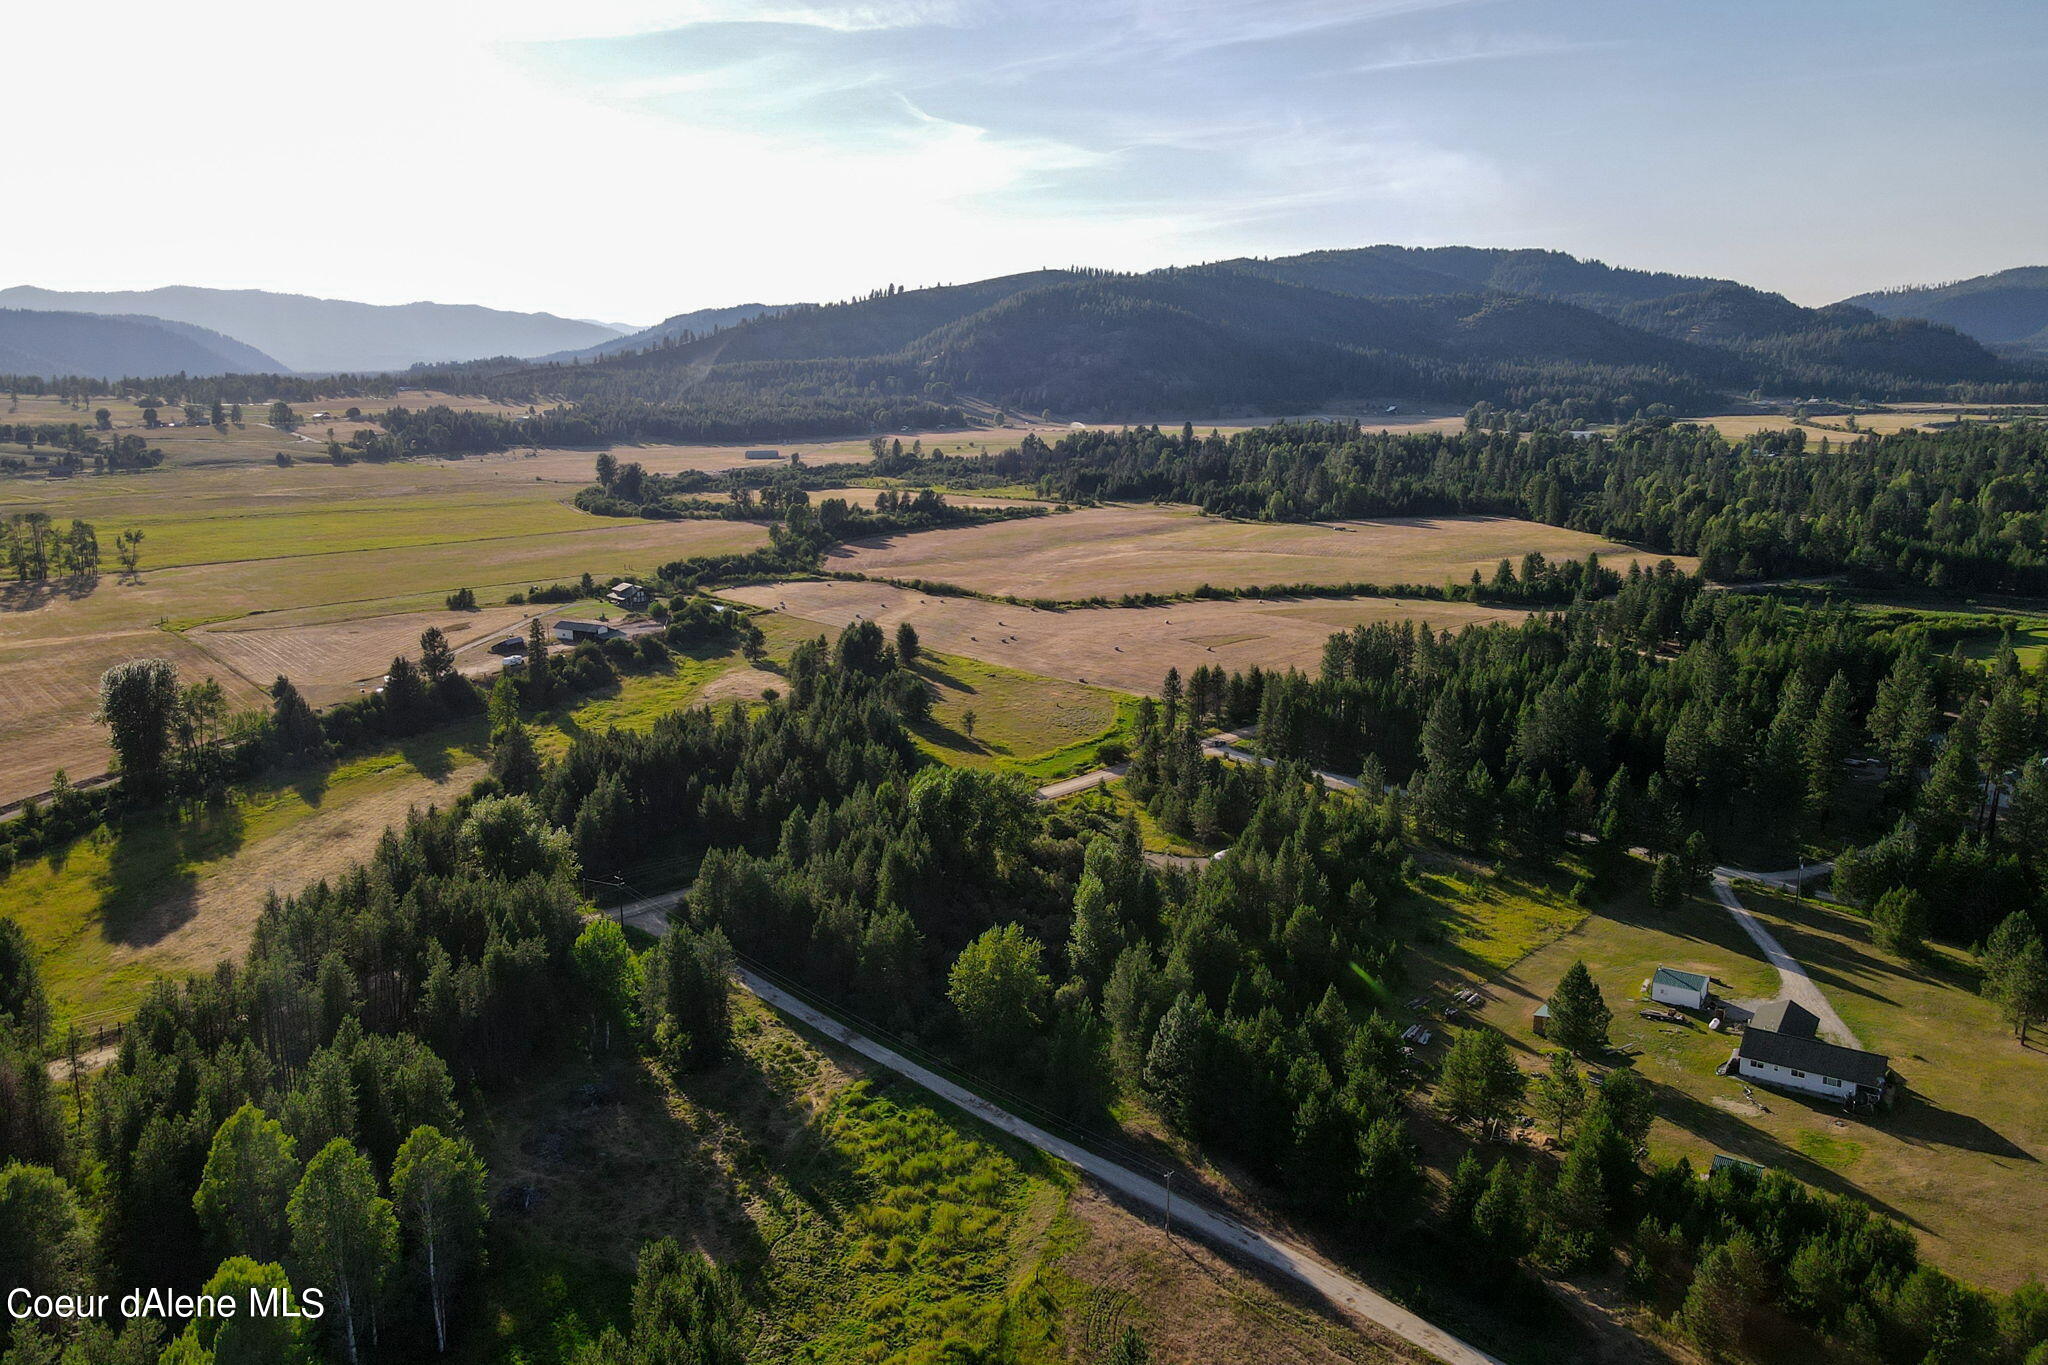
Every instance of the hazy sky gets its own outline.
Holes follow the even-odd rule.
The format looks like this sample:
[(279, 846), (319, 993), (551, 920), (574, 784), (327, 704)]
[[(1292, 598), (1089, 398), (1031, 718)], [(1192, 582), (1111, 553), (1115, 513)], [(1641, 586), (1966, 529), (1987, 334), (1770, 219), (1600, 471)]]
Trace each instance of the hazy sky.
[(210, 0), (89, 5), (28, 0), (7, 17), (10, 207), (0, 223), (0, 284), (126, 289), (172, 283), (268, 288), (392, 303), (427, 297), (641, 323), (700, 305), (842, 298), (885, 283), (926, 284), (1070, 263), (1124, 268), (1382, 242), (1546, 246), (1622, 264), (1737, 277), (1812, 304), (1880, 285), (1944, 279), (2048, 260), (2048, 5), (2038, 0), (1082, 0), (747, 4), (739, 0)]

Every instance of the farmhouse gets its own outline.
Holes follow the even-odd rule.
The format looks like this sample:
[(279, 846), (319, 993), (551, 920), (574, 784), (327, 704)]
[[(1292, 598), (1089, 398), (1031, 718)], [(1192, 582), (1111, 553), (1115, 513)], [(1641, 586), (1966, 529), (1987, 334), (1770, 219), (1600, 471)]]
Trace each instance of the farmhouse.
[(564, 619), (554, 622), (554, 630), (557, 641), (564, 644), (573, 645), (588, 641), (601, 641), (623, 637), (623, 632), (603, 622)]
[(1710, 979), (1703, 975), (1659, 966), (1652, 977), (1650, 997), (1657, 1002), (1692, 1009), (1705, 1009), (1710, 992)]
[(1816, 1036), (1818, 1018), (1795, 1002), (1781, 1001), (1765, 1007), (1749, 1020), (1733, 1059), (1735, 1073), (1746, 1079), (1857, 1105), (1882, 1102), (1890, 1079), (1889, 1060), (1885, 1056), (1823, 1042)]
[(638, 610), (645, 607), (651, 599), (652, 594), (645, 588), (630, 581), (620, 581), (613, 585), (607, 595), (607, 600), (613, 604), (628, 610)]

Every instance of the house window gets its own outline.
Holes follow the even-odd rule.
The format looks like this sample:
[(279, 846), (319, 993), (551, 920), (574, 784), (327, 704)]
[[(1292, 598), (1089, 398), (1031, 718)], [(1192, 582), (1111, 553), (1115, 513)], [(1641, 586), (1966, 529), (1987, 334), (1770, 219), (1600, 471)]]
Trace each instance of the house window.
[(1835, 1078), (1831, 1077), (1823, 1077), (1824, 1085), (1831, 1087), (1839, 1087), (1842, 1083)]
[(1795, 1078), (1805, 1078), (1806, 1073), (1802, 1071), (1794, 1069), (1790, 1074)]

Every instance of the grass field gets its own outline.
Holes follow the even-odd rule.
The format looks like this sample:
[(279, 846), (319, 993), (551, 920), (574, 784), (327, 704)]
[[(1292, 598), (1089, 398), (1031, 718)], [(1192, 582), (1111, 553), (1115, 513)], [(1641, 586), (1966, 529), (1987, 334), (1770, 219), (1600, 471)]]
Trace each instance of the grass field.
[(1826, 439), (1838, 445), (1872, 433), (1890, 434), (1909, 429), (1933, 430), (1961, 421), (1981, 422), (1996, 419), (1998, 412), (1949, 404), (1910, 404), (1876, 412), (1855, 414), (1852, 429), (1849, 415), (1820, 415), (1795, 423), (1789, 413), (1719, 415), (1688, 420), (1715, 427), (1724, 437), (1735, 441), (1758, 433), (1804, 429), (1810, 450)]
[(1182, 603), (1164, 607), (1043, 611), (968, 598), (933, 597), (885, 584), (848, 581), (783, 582), (729, 590), (726, 597), (812, 621), (834, 632), (856, 619), (873, 619), (891, 631), (900, 620), (911, 620), (928, 647), (1045, 677), (1138, 693), (1155, 691), (1169, 666), (1186, 672), (1203, 663), (1237, 671), (1248, 667), (1316, 669), (1328, 635), (1364, 621), (1412, 621), (1443, 629), (1521, 617), (1518, 611), (1459, 603), (1389, 599), (1247, 599)]
[[(155, 975), (200, 970), (241, 952), (269, 891), (288, 895), (369, 855), (386, 826), (401, 823), (409, 806), (448, 803), (484, 773), (487, 750), (481, 718), (471, 717), (384, 750), (333, 765), (270, 775), (211, 806), (143, 815), (0, 874), (0, 912), (22, 922), (41, 954), (42, 973), (61, 1020), (125, 1015)], [(645, 730), (660, 715), (704, 701), (722, 679), (757, 674), (737, 651), (705, 648), (677, 654), (663, 670), (626, 673), (613, 688), (571, 699), (529, 720), (537, 746), (545, 755), (561, 755), (576, 736), (613, 727)]]
[[(1095, 765), (1095, 747), (1126, 729), (1134, 712), (1133, 699), (1108, 689), (1051, 679), (959, 655), (927, 653), (917, 669), (937, 694), (930, 723), (915, 728), (919, 746), (947, 763), (1016, 773), (1043, 782)], [(973, 736), (966, 734), (965, 716), (971, 711), (976, 716)]]
[[(750, 548), (766, 539), (758, 525), (708, 521), (656, 522), (589, 517), (564, 504), (565, 489), (504, 465), (464, 462), (395, 465), (171, 468), (134, 476), (0, 479), (0, 515), (35, 509), (94, 522), (105, 546), (121, 528), (144, 530), (141, 573), (131, 580), (109, 570), (93, 580), (0, 587), (0, 802), (44, 789), (59, 766), (79, 778), (105, 770), (104, 740), (90, 720), (100, 671), (126, 658), (169, 658), (189, 680), (212, 674), (244, 705), (283, 671), (318, 705), (351, 695), (435, 624), (460, 648), (527, 617), (502, 605), (512, 591), (577, 575), (637, 573), (668, 559)], [(459, 586), (476, 589), (485, 611), (448, 613), (441, 600)]]
[(746, 1358), (768, 1365), (935, 1365), (939, 1361), (1000, 1360), (1022, 1365), (1096, 1365), (1128, 1324), (1146, 1334), (1158, 1361), (1283, 1360), (1318, 1365), (1400, 1358), (1183, 1242), (1168, 1243), (1156, 1229), (1082, 1189), (1067, 1168), (993, 1134), (908, 1085), (866, 1075), (854, 1059), (825, 1049), (745, 995), (737, 996), (737, 1053), (728, 1064), (675, 1086), (642, 1064), (621, 1059), (544, 1078), (479, 1115), (493, 1176), (537, 1192), (531, 1210), (495, 1220), (490, 1274), (478, 1288), (485, 1329), (458, 1361), (559, 1361), (626, 1312), (633, 1256), (645, 1241), (669, 1235), (734, 1267), (748, 1295)]
[(1149, 592), (1185, 593), (1205, 584), (1221, 587), (1354, 583), (1439, 585), (1465, 582), (1475, 569), (1490, 575), (1499, 560), (1538, 551), (1555, 560), (1599, 553), (1617, 567), (1649, 557), (1591, 535), (1509, 518), (1445, 517), (1326, 523), (1243, 523), (1205, 517), (1188, 508), (1118, 506), (1080, 510), (1050, 519), (935, 531), (849, 545), (828, 554), (827, 568), (884, 577), (948, 583), (991, 594), (1066, 600)]
[(1659, 964), (1704, 973), (1732, 1000), (1768, 1000), (1779, 990), (1775, 973), (1718, 902), (1699, 894), (1668, 913), (1648, 910), (1636, 894), (1618, 896), (1548, 943), (1528, 935), (1516, 900), (1474, 895), (1463, 912), (1496, 939), (1530, 942), (1533, 950), (1502, 965), (1479, 954), (1424, 948), (1413, 960), (1416, 978), (1436, 988), (1490, 982), (1483, 1018), (1517, 1045), (1525, 1069), (1535, 1069), (1547, 1045), (1534, 1034), (1531, 1015), (1573, 961), (1584, 959), (1614, 1012), (1613, 1041), (1642, 1050), (1632, 1063), (1656, 1087), (1660, 1107), (1652, 1147), (1666, 1158), (1686, 1154), (1698, 1167), (1720, 1151), (1789, 1173), (1821, 1189), (1862, 1198), (1910, 1227), (1932, 1260), (1971, 1282), (2005, 1290), (2048, 1271), (2048, 1245), (2038, 1236), (2048, 1203), (2048, 1047), (2019, 1048), (1973, 988), (1966, 961), (1940, 950), (1925, 962), (1905, 962), (1873, 947), (1862, 919), (1812, 899), (1801, 903), (1743, 884), (1738, 893), (1812, 975), (1867, 1048), (1889, 1055), (1911, 1090), (1892, 1113), (1872, 1118), (1847, 1115), (1836, 1105), (1759, 1091), (1760, 1104), (1745, 1100), (1740, 1082), (1713, 1074), (1734, 1043), (1699, 1023), (1677, 1027), (1638, 1018), (1647, 979)]
[(323, 877), (336, 876), (370, 853), (384, 830), (414, 805), (445, 804), (483, 773), (481, 725), (472, 724), (326, 769), (281, 773), (195, 811), (151, 813), (93, 834), (0, 875), (0, 913), (20, 921), (40, 953), (40, 967), (60, 1028), (72, 1019), (101, 1022), (127, 1014), (157, 975), (209, 970), (220, 959), (241, 954), (268, 892), (291, 893)]

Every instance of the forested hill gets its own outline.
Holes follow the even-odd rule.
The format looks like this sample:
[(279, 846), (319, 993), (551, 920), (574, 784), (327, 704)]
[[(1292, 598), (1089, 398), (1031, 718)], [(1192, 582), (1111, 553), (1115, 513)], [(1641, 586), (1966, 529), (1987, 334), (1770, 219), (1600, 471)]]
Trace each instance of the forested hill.
[(282, 369), (276, 360), (257, 349), (205, 328), (153, 317), (0, 308), (0, 373), (27, 375), (212, 375)]
[(1762, 373), (1827, 386), (1830, 372), (1840, 370), (1936, 382), (1991, 378), (1988, 353), (1972, 339), (1915, 318), (1962, 327), (1956, 319), (1856, 306), (1862, 299), (1815, 310), (1731, 280), (1620, 268), (1554, 251), (1457, 247), (1417, 248), (1379, 246), (1266, 260), (1243, 259), (1224, 263), (1230, 268), (1312, 288), (1374, 297), (1444, 297), (1481, 291), (1559, 300), (1608, 316), (1646, 333), (1744, 352)]
[(673, 315), (650, 327), (577, 349), (566, 349), (536, 358), (536, 363), (559, 363), (574, 359), (583, 361), (695, 339), (758, 317), (786, 311), (791, 305), (748, 304), (699, 309)]
[(1846, 305), (1864, 308), (1886, 317), (1926, 319), (1950, 326), (1986, 344), (2024, 354), (2048, 356), (2048, 265), (2017, 268), (1937, 286), (1907, 287), (1866, 293), (1845, 301)]
[(1079, 418), (1214, 417), (1296, 412), (1339, 403), (1544, 404), (1573, 422), (1627, 418), (1660, 403), (1679, 413), (1708, 410), (1751, 390), (1798, 396), (1991, 400), (2048, 397), (2048, 367), (2003, 361), (1954, 329), (1841, 307), (1815, 311), (1731, 282), (1620, 270), (1554, 253), (1372, 248), (1267, 261), (1236, 261), (1128, 275), (1074, 269), (1039, 271), (954, 286), (885, 290), (840, 304), (796, 306), (694, 338), (675, 332), (647, 348), (586, 363), (467, 368), (459, 386), (538, 405), (567, 400), (608, 434), (723, 439), (885, 430), (920, 413), (940, 421), (970, 399), (1009, 409)]

